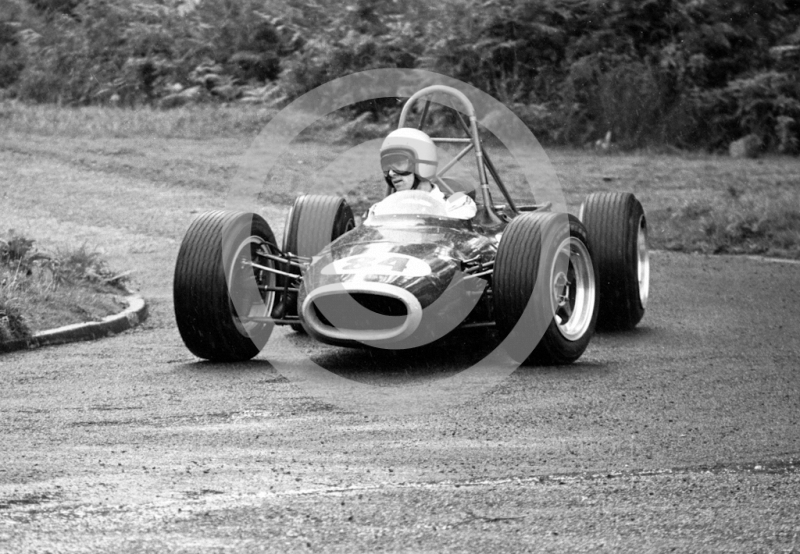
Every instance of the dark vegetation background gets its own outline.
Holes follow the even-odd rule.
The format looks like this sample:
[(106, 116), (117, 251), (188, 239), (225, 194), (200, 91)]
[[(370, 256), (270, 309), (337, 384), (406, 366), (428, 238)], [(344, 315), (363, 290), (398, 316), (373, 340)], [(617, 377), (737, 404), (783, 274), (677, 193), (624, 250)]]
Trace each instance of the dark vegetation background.
[[(194, 102), (247, 102), (280, 105), (329, 80), (352, 72), (381, 67), (423, 68), (447, 74), (485, 90), (514, 109), (545, 144), (582, 145), (602, 138), (611, 130), (614, 142), (624, 148), (659, 145), (716, 150), (747, 134), (757, 134), (766, 150), (797, 154), (800, 125), (800, 64), (791, 46), (800, 45), (800, 0), (442, 0), (432, 5), (426, 0), (49, 0), (0, 0), (0, 94), (28, 103), (58, 103), (64, 105), (114, 104), (123, 107), (149, 105), (165, 108)], [(370, 111), (384, 117), (395, 105), (372, 105)]]

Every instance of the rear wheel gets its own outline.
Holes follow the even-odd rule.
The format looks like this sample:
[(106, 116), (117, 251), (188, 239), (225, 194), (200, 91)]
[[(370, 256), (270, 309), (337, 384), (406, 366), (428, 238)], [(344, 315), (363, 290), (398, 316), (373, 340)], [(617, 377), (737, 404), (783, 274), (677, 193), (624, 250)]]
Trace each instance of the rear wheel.
[(594, 332), (597, 313), (596, 269), (589, 249), (586, 230), (576, 217), (548, 212), (534, 212), (520, 215), (506, 228), (498, 248), (493, 277), (494, 310), (496, 323), (510, 354), (519, 361), (558, 364), (572, 363), (582, 355), (589, 343)]
[[(288, 215), (284, 234), (283, 251), (301, 256), (309, 257), (317, 255), (324, 248), (336, 239), (355, 227), (355, 219), (351, 209), (345, 200), (339, 197), (322, 195), (304, 195), (296, 198)], [(289, 301), (291, 315), (296, 315), (297, 294), (293, 294)], [(296, 331), (303, 331), (301, 324), (291, 324), (292, 329)], [(300, 275), (299, 268), (291, 267), (287, 271)]]
[(647, 224), (642, 204), (630, 193), (593, 193), (582, 204), (580, 217), (587, 229), (597, 263), (599, 275), (598, 279), (600, 300), (598, 328), (606, 330), (625, 330), (634, 328), (643, 318), (648, 299), (650, 270), (647, 240)]
[(255, 266), (274, 267), (275, 263), (265, 256), (277, 252), (274, 235), (265, 220), (256, 214), (237, 212), (216, 211), (203, 214), (192, 222), (182, 242), (176, 263), (173, 291), (176, 322), (183, 341), (191, 352), (201, 358), (217, 361), (242, 361), (254, 357), (265, 346), (274, 325), (267, 321), (273, 309), (276, 292), (267, 289), (276, 287), (276, 275)]

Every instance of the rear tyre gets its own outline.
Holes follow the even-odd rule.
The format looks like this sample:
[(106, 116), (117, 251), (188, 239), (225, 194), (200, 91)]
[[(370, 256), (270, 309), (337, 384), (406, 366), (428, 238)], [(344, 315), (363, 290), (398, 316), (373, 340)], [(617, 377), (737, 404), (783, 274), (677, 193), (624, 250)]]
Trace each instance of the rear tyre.
[[(317, 255), (324, 248), (336, 239), (355, 227), (355, 219), (351, 209), (345, 200), (339, 197), (322, 195), (303, 195), (296, 198), (288, 215), (284, 234), (283, 251), (301, 256), (309, 257)], [(297, 314), (297, 299), (295, 293), (289, 298), (290, 312), (293, 316)], [(304, 329), (301, 324), (292, 324), (290, 328), (301, 333)], [(300, 276), (299, 268), (290, 267), (285, 270)]]
[(251, 359), (266, 345), (274, 325), (266, 321), (273, 309), (276, 293), (265, 289), (276, 286), (275, 274), (252, 267), (251, 263), (274, 268), (275, 263), (264, 256), (277, 253), (275, 238), (267, 222), (256, 214), (238, 212), (214, 211), (200, 215), (191, 224), (182, 242), (176, 264), (173, 290), (175, 317), (180, 334), (188, 349), (198, 357), (215, 361), (235, 362)]
[(649, 294), (649, 256), (647, 244), (647, 224), (642, 204), (630, 193), (593, 193), (581, 205), (580, 217), (588, 231), (599, 273), (598, 284), (600, 300), (598, 328), (604, 330), (626, 330), (634, 328), (643, 318)]
[[(497, 328), (505, 339), (504, 344), (512, 357), (522, 363), (563, 364), (572, 363), (583, 354), (593, 336), (597, 315), (596, 269), (590, 251), (585, 228), (575, 216), (548, 212), (532, 212), (516, 217), (506, 229), (498, 247), (493, 276), (494, 311)], [(531, 343), (537, 344), (531, 351)]]

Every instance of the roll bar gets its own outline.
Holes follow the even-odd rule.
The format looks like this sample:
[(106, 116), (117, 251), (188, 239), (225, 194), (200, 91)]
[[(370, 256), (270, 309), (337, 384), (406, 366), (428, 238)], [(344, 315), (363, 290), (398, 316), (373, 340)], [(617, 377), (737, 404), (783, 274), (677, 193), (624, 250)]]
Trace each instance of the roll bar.
[[(434, 179), (438, 179), (451, 168), (470, 151), (474, 149), (477, 165), (483, 204), (483, 214), (488, 223), (499, 224), (503, 222), (495, 210), (489, 187), (487, 171), (492, 177), (505, 198), (510, 209), (516, 213), (520, 213), (487, 153), (483, 149), (478, 130), (477, 120), (473, 105), (464, 93), (452, 87), (443, 85), (431, 85), (420, 90), (411, 96), (402, 108), (398, 125), (398, 129), (405, 127), (411, 108), (420, 98), (438, 93), (446, 94), (451, 102), (450, 107), (456, 112), (458, 119), (468, 138), (454, 138), (432, 137), (434, 142), (455, 143), (466, 143), (465, 148), (460, 151), (454, 159), (438, 171)], [(431, 99), (427, 99), (418, 126), (419, 130), (423, 128), (429, 109)], [(453, 99), (459, 102), (463, 110), (459, 111), (452, 103)], [(466, 114), (468, 120), (465, 121), (462, 111)]]

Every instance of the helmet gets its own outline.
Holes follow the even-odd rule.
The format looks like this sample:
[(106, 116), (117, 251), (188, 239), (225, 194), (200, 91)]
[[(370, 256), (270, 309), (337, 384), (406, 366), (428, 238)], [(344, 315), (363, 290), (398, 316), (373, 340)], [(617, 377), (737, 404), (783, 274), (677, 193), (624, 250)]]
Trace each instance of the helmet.
[(386, 174), (391, 169), (398, 173), (413, 172), (419, 179), (428, 180), (435, 176), (438, 165), (438, 159), (436, 146), (431, 138), (422, 131), (410, 128), (400, 128), (390, 133), (383, 142), (380, 152), (382, 169)]

